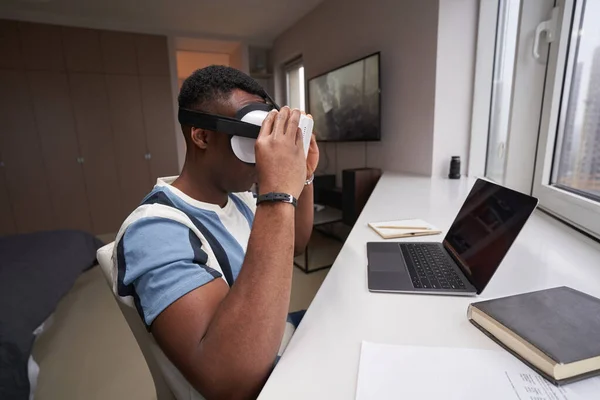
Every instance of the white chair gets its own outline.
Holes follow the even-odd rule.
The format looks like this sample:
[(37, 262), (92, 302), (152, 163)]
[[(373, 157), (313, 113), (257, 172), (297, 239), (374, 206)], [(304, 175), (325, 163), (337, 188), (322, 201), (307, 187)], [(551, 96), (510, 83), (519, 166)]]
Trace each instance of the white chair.
[[(136, 340), (145, 359), (152, 376), (154, 383), (158, 400), (164, 400), (185, 399), (194, 397), (189, 390), (182, 388), (183, 393), (178, 393), (177, 398), (174, 394), (168, 382), (176, 382), (175, 379), (184, 379), (180, 373), (167, 358), (158, 346), (151, 334), (147, 331), (141, 319), (136, 310), (124, 304), (116, 297), (117, 303)], [(112, 256), (114, 246), (114, 242), (100, 248), (97, 252), (97, 258), (103, 273), (110, 287), (113, 285), (112, 278), (113, 269)]]

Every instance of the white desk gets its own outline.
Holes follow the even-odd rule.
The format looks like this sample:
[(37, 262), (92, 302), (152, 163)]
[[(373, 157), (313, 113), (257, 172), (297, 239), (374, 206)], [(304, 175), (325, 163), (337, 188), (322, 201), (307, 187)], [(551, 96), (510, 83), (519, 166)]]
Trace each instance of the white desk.
[[(366, 340), (381, 343), (415, 345), (462, 347), (497, 349), (497, 345), (470, 324), (466, 317), (467, 305), (473, 301), (563, 285), (570, 286), (600, 298), (600, 246), (538, 210), (529, 220), (492, 280), (479, 298), (443, 297), (439, 296), (373, 293), (367, 290), (366, 269), (366, 242), (382, 240), (367, 226), (368, 222), (388, 220), (398, 218), (421, 218), (447, 231), (474, 181), (423, 178), (386, 173), (381, 179), (283, 356), (262, 391), (260, 399), (355, 399), (355, 394), (361, 341)], [(441, 241), (442, 235), (407, 240), (424, 240)]]

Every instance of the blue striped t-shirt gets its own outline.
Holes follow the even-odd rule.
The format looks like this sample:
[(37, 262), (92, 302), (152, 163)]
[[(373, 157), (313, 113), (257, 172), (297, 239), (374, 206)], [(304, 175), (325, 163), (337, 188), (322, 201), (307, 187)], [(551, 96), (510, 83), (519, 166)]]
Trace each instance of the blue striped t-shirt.
[(117, 237), (115, 261), (117, 271), (116, 294), (122, 297), (131, 296), (138, 311), (148, 328), (163, 310), (183, 295), (215, 279), (224, 279), (230, 287), (240, 273), (252, 225), (256, 203), (251, 192), (231, 194), (225, 207), (197, 201), (169, 184), (176, 178), (160, 178), (156, 185), (139, 206), (125, 221)]
[[(159, 178), (156, 185), (145, 198), (140, 206), (125, 220), (116, 237), (113, 255), (112, 286), (114, 292), (120, 302), (136, 309), (149, 331), (152, 323), (159, 314), (175, 301), (191, 291), (216, 279), (222, 279), (231, 287), (239, 274), (244, 258), (256, 208), (254, 196), (249, 192), (230, 194), (227, 204), (222, 208), (217, 205), (197, 201), (171, 185), (177, 177)], [(170, 388), (178, 399), (204, 399), (164, 355), (158, 346), (153, 345), (152, 349)], [(277, 358), (281, 356), (301, 319), (303, 311), (289, 315)]]

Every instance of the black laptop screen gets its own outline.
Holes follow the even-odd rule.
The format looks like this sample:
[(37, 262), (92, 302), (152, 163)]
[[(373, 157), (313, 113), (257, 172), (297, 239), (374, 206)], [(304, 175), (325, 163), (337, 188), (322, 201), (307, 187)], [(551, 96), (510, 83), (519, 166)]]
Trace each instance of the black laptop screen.
[(452, 254), (459, 265), (479, 293), (485, 288), (527, 220), (537, 205), (537, 199), (484, 180), (478, 179), (473, 187), (444, 240), (444, 247)]

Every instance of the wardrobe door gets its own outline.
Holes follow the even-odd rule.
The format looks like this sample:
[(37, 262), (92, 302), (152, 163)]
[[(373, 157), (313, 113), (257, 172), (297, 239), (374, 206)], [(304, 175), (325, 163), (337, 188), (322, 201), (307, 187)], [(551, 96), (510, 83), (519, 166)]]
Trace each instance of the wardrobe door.
[(64, 56), (62, 44), (60, 27), (51, 25), (23, 22), (19, 22), (19, 30), (23, 51), (23, 60), (27, 70), (41, 70), (64, 71)]
[(23, 62), (19, 36), (18, 31), (18, 24), (16, 21), (0, 20), (0, 54), (2, 55), (0, 58), (0, 68), (15, 69), (23, 69)]
[(160, 76), (140, 76), (141, 81), (143, 108), (148, 148), (151, 155), (150, 164), (151, 176), (154, 182), (158, 177), (171, 176), (179, 173), (178, 169), (176, 145), (176, 139), (174, 136), (174, 126), (173, 105), (174, 99), (171, 91), (170, 80), (168, 76), (164, 77)]
[(167, 38), (164, 36), (137, 34), (135, 38), (137, 61), (139, 74), (146, 76), (169, 76), (170, 74), (168, 51)]
[(149, 162), (146, 158), (147, 151), (140, 86), (138, 77), (129, 75), (106, 75), (110, 109), (110, 118), (114, 135), (116, 154), (120, 185), (122, 190), (122, 199), (124, 212), (123, 219), (140, 204), (145, 195), (150, 192), (152, 185)]
[(137, 58), (136, 60), (135, 34), (109, 31), (100, 31), (100, 39), (105, 72), (108, 74), (117, 74), (138, 75)]
[(92, 222), (92, 229), (95, 234), (113, 233), (117, 231), (122, 221), (121, 216), (123, 215), (114, 148), (114, 144), (110, 121), (105, 76), (100, 74), (73, 73), (68, 75), (76, 125), (76, 129), (80, 150)]
[(13, 234), (17, 232), (11, 206), (4, 173), (4, 165), (2, 155), (0, 152), (0, 237)]
[(18, 232), (22, 233), (53, 228), (55, 221), (51, 204), (49, 202), (49, 193), (42, 153), (38, 133), (34, 119), (33, 108), (26, 75), (23, 71), (0, 70), (0, 149), (2, 149), (5, 179)]
[(76, 72), (89, 72), (100, 73), (104, 72), (101, 48), (100, 43), (100, 35), (99, 31), (91, 29), (68, 27), (62, 27), (61, 30), (67, 71)]
[[(23, 67), (18, 30), (18, 23), (14, 21), (4, 20), (0, 20), (0, 54), (3, 54), (0, 58), (0, 68), (13, 69), (22, 69)], [(0, 237), (16, 233), (16, 227), (13, 215), (6, 183), (3, 158), (0, 150)]]
[(40, 140), (49, 183), (50, 198), (57, 220), (57, 229), (77, 229), (91, 231), (91, 221), (82, 168), (78, 162), (79, 152), (75, 127), (75, 121), (69, 91), (67, 74), (59, 72), (29, 71), (28, 76), (32, 93), (35, 116), (40, 133)]

